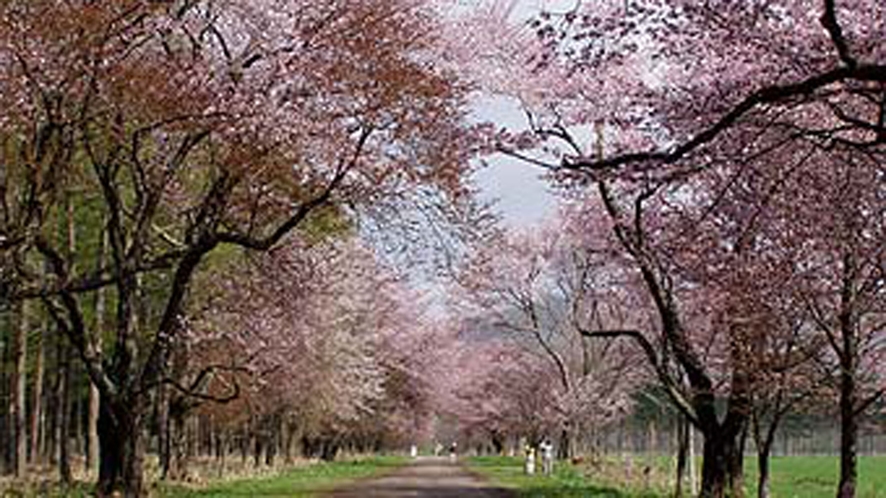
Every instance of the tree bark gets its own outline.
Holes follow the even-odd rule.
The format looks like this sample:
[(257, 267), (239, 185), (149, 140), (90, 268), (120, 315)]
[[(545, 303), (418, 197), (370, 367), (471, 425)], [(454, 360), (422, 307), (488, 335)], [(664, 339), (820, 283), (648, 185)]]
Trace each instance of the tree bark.
[(561, 460), (570, 460), (574, 453), (574, 439), (573, 432), (571, 429), (571, 424), (567, 422), (566, 426), (561, 430), (557, 452), (557, 458)]
[(228, 451), (228, 439), (226, 430), (215, 427), (215, 436), (216, 440), (215, 449), (215, 453), (217, 468), (217, 478), (223, 478), (226, 470), (226, 458)]
[(706, 435), (703, 450), (702, 480), (701, 497), (706, 498), (722, 498), (726, 496), (728, 471), (730, 467), (727, 460), (730, 456), (727, 452), (726, 444), (723, 440), (715, 435)]
[[(8, 474), (13, 472), (13, 461), (14, 437), (13, 424), (7, 423), (12, 415), (11, 411), (12, 405), (9, 403), (3, 405), (3, 411), (0, 415), (0, 420), (4, 421), (0, 426), (0, 459), (2, 463), (3, 472)], [(2, 358), (0, 358), (0, 398), (8, 398), (10, 396), (9, 389), (11, 386), (10, 377), (7, 371), (7, 366), (10, 362), (10, 357), (12, 353), (12, 346), (9, 341), (2, 340)], [(12, 325), (7, 322), (3, 325)], [(0, 332), (8, 332), (1, 329)]]
[(42, 461), (43, 405), (43, 387), (45, 372), (45, 356), (44, 343), (47, 332), (45, 325), (40, 328), (38, 336), (38, 340), (35, 346), (35, 369), (32, 387), (32, 408), (30, 422), (30, 461), (32, 464)]
[(160, 470), (160, 479), (165, 480), (169, 477), (169, 473), (171, 468), (171, 430), (169, 412), (169, 400), (170, 394), (165, 386), (160, 386), (157, 393), (158, 405), (157, 425), (158, 441), (158, 454)]
[(187, 476), (187, 469), (190, 442), (188, 426), (188, 412), (185, 399), (177, 394), (167, 392), (168, 402), (165, 416), (166, 434), (165, 438), (166, 452), (165, 462), (167, 467), (164, 474), (174, 480), (184, 480)]
[(840, 454), (840, 479), (837, 492), (837, 498), (855, 498), (857, 482), (857, 453), (858, 423), (856, 410), (857, 396), (856, 377), (857, 373), (858, 343), (857, 337), (858, 317), (856, 306), (857, 293), (856, 282), (858, 267), (851, 247), (845, 250), (843, 257), (843, 276), (840, 300), (839, 331), (842, 340), (841, 349), (837, 351), (840, 365), (839, 382), (839, 403), (841, 431)]
[(262, 460), (261, 458), (263, 451), (263, 440), (262, 429), (259, 423), (254, 425), (253, 432), (253, 466), (258, 469), (261, 465)]
[(841, 418), (840, 429), (841, 433), (840, 450), (840, 478), (837, 495), (838, 498), (855, 498), (857, 483), (857, 452), (858, 424), (855, 409), (855, 383), (854, 372), (845, 371), (841, 374), (840, 395), (839, 403)]
[(104, 396), (101, 397), (98, 430), (98, 434), (101, 448), (100, 455), (99, 481), (96, 493), (101, 497), (111, 497), (116, 491), (127, 498), (136, 498), (142, 496), (143, 488), (142, 466), (144, 455), (141, 415), (143, 411), (141, 405), (144, 401), (134, 400), (130, 402), (115, 403)]
[(702, 483), (700, 494), (700, 498), (740, 498), (744, 496), (743, 489), (743, 438), (739, 435), (713, 432), (705, 434), (703, 450)]
[(24, 477), (26, 470), (27, 447), (26, 426), (26, 372), (27, 350), (27, 334), (29, 326), (28, 315), (28, 305), (23, 301), (19, 301), (12, 313), (13, 351), (12, 349), (13, 370), (11, 378), (11, 405), (10, 410), (12, 433), (11, 433), (14, 450), (12, 457), (13, 463), (13, 472), (16, 477)]
[(71, 360), (72, 352), (71, 348), (63, 339), (59, 338), (58, 350), (59, 354), (58, 405), (58, 436), (57, 440), (58, 448), (58, 465), (61, 482), (67, 485), (73, 482), (70, 461), (70, 453), (71, 399), (72, 367)]
[(98, 426), (100, 399), (100, 394), (95, 384), (90, 381), (88, 393), (87, 424), (87, 452), (85, 465), (88, 472), (94, 475), (97, 473), (100, 459), (99, 454), (99, 445)]
[(694, 427), (689, 423), (687, 423), (688, 464), (689, 480), (689, 488), (691, 496), (696, 496), (698, 488), (698, 483), (696, 467), (696, 457), (695, 434)]
[(786, 414), (790, 405), (784, 406), (780, 406), (777, 404), (769, 424), (764, 433), (763, 430), (761, 417), (756, 415), (753, 420), (754, 425), (755, 443), (757, 448), (758, 472), (758, 498), (770, 498), (770, 466), (772, 450), (775, 443), (776, 430), (784, 414)]
[[(74, 348), (64, 337), (59, 337), (59, 396), (60, 400), (59, 409), (61, 411), (59, 419), (59, 470), (61, 482), (68, 486), (73, 480), (70, 461), (71, 451), (70, 441), (71, 437), (71, 411), (72, 387), (74, 376)], [(68, 269), (73, 272), (76, 253), (76, 231), (74, 205), (70, 192), (65, 197), (66, 214), (67, 260), (71, 262)]]
[[(88, 394), (86, 467), (88, 472), (97, 473), (99, 462), (99, 449), (98, 424), (100, 405), (100, 395), (98, 387), (90, 378)], [(96, 291), (94, 328), (93, 333), (94, 342), (97, 352), (101, 353), (105, 324), (106, 299), (104, 287)], [(104, 267), (106, 246), (104, 235), (99, 238), (99, 245), (96, 266), (100, 268)]]
[(771, 445), (765, 445), (762, 447), (758, 447), (758, 498), (770, 498), (770, 465)]
[(691, 429), (689, 422), (684, 417), (680, 416), (677, 420), (677, 446), (676, 477), (674, 493), (674, 498), (681, 498), (685, 495), (683, 487), (686, 477), (686, 471), (689, 446), (689, 432)]

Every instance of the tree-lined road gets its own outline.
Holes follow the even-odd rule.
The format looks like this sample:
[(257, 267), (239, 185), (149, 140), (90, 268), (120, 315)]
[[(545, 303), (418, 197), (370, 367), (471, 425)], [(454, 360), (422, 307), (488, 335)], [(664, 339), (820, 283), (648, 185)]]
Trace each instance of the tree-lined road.
[(413, 463), (384, 476), (361, 481), (328, 494), (326, 498), (448, 498), (511, 498), (515, 496), (512, 492), (502, 488), (498, 488), (480, 479), (459, 466), (452, 464), (445, 458), (424, 457), (418, 459)]

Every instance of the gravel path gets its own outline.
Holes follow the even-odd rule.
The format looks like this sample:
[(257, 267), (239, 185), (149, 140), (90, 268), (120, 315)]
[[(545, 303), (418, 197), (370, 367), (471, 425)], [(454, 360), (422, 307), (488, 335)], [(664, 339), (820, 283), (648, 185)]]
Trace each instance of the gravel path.
[(391, 473), (380, 477), (363, 480), (346, 487), (336, 490), (325, 496), (329, 498), (500, 498), (515, 498), (514, 494), (508, 490), (497, 488), (475, 476), (461, 467), (451, 463), (445, 458), (420, 457), (411, 464), (398, 469)]

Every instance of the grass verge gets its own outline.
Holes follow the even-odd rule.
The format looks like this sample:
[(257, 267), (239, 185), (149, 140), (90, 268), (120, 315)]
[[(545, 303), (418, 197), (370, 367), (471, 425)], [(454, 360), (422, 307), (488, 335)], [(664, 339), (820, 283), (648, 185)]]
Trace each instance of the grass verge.
[(406, 460), (401, 457), (371, 457), (337, 462), (320, 462), (283, 471), (276, 475), (214, 483), (202, 488), (195, 489), (172, 485), (161, 486), (158, 490), (158, 496), (165, 498), (210, 498), (259, 496), (266, 497), (288, 497), (293, 498), (312, 497), (340, 485), (359, 479), (384, 473), (403, 464)]
[(547, 476), (536, 474), (531, 476), (523, 474), (522, 459), (515, 457), (494, 457), (476, 457), (468, 459), (467, 464), (469, 469), (489, 479), (497, 485), (515, 490), (520, 498), (661, 498), (665, 496), (652, 491), (619, 489), (589, 480), (583, 475), (582, 470), (570, 464), (562, 462), (555, 463), (553, 475)]
[[(771, 497), (776, 498), (832, 498), (836, 493), (836, 489), (839, 478), (839, 461), (837, 457), (829, 456), (795, 456), (791, 457), (773, 457), (771, 461)], [(858, 462), (858, 483), (856, 498), (886, 498), (886, 456), (861, 456)], [(756, 459), (748, 458), (745, 462), (745, 477), (748, 496), (757, 496), (757, 478)]]
[[(468, 460), (469, 467), (500, 485), (515, 489), (521, 497), (570, 498), (574, 497), (653, 498), (668, 496), (673, 483), (670, 467), (673, 463), (666, 457), (639, 457), (633, 459), (634, 468), (652, 467), (655, 480), (647, 490), (635, 479), (631, 484), (623, 478), (624, 462), (614, 457), (605, 459), (594, 467), (586, 466), (578, 467), (562, 462), (555, 466), (555, 473), (552, 477), (523, 475), (521, 458), (495, 457), (479, 457)], [(791, 457), (773, 457), (771, 464), (771, 497), (776, 498), (832, 498), (836, 491), (839, 465), (838, 458), (831, 456), (795, 456)], [(859, 474), (856, 498), (886, 498), (886, 456), (859, 456)], [(745, 466), (746, 497), (757, 497), (756, 458), (746, 458)]]

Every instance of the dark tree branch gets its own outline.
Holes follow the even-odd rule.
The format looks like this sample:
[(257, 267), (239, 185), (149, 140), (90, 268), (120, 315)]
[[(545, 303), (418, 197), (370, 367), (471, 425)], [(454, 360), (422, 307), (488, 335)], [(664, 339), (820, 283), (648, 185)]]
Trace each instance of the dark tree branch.
[[(91, 274), (72, 279), (69, 275), (66, 281), (58, 277), (52, 283), (21, 288), (10, 293), (6, 298), (10, 301), (26, 299), (39, 299), (57, 296), (63, 293), (77, 294), (94, 291), (100, 288), (116, 284), (119, 280), (119, 276), (112, 271), (114, 267), (100, 269)], [(146, 261), (137, 266), (133, 271), (138, 274), (159, 270), (165, 270), (173, 268), (174, 264), (185, 255), (185, 250), (173, 250)]]
[(692, 406), (680, 392), (676, 383), (660, 360), (653, 345), (643, 334), (636, 330), (626, 329), (599, 330), (593, 331), (577, 327), (581, 335), (588, 338), (627, 338), (639, 345), (657, 376), (664, 386), (670, 398), (681, 412), (696, 426), (701, 426), (696, 410)]
[(209, 130), (203, 130), (199, 132), (186, 135), (170, 160), (158, 181), (152, 186), (147, 185), (150, 189), (139, 207), (139, 212), (136, 216), (137, 220), (133, 230), (131, 248), (127, 256), (138, 261), (142, 258), (137, 254), (144, 247), (151, 225), (167, 185), (172, 177), (181, 167), (192, 150), (211, 134)]
[(177, 391), (187, 398), (194, 398), (205, 401), (209, 401), (224, 404), (228, 403), (237, 399), (240, 393), (240, 388), (237, 382), (232, 382), (233, 391), (223, 396), (218, 396), (198, 391), (191, 390), (190, 388), (182, 385), (178, 382), (172, 379), (167, 378), (161, 383), (173, 386)]
[(320, 194), (301, 204), (288, 219), (276, 228), (272, 233), (265, 237), (256, 237), (246, 233), (230, 231), (217, 233), (217, 242), (237, 245), (254, 250), (265, 251), (271, 248), (303, 221), (316, 209), (329, 203), (335, 190), (340, 186), (347, 174), (353, 169), (360, 157), (367, 141), (373, 130), (368, 128), (362, 131), (352, 155), (347, 160), (342, 160), (338, 166), (335, 174)]
[(500, 145), (496, 146), (496, 151), (524, 162), (549, 170), (555, 170), (561, 167), (554, 163), (550, 163), (527, 155), (509, 148)]
[(856, 416), (863, 414), (868, 408), (886, 395), (886, 389), (880, 389), (860, 402), (853, 412)]
[[(712, 396), (712, 382), (692, 346), (686, 337), (673, 300), (670, 280), (657, 259), (643, 243), (643, 238), (628, 227), (621, 209), (614, 197), (607, 182), (601, 180), (598, 185), (602, 200), (610, 217), (615, 223), (614, 229), (617, 237), (624, 248), (635, 260), (639, 268), (645, 284), (654, 302), (662, 321), (663, 333), (667, 343), (674, 352), (679, 363), (686, 372), (691, 385), (700, 391), (697, 395)], [(642, 229), (641, 225), (635, 225), (636, 230)], [(715, 414), (710, 414), (713, 420)]]
[(840, 67), (811, 77), (796, 83), (765, 87), (756, 91), (740, 102), (732, 109), (709, 127), (667, 153), (663, 151), (640, 152), (617, 155), (607, 159), (596, 160), (585, 157), (567, 159), (557, 168), (565, 170), (575, 170), (589, 173), (617, 169), (623, 166), (640, 163), (672, 164), (682, 159), (697, 149), (710, 142), (723, 132), (731, 127), (752, 110), (763, 105), (781, 103), (795, 98), (809, 95), (819, 89), (831, 84), (848, 80), (879, 82), (886, 82), (886, 65), (858, 65), (854, 67)]
[[(60, 294), (62, 303), (60, 304), (51, 299), (44, 298), (43, 302), (55, 322), (77, 349), (91, 379), (105, 396), (116, 397), (118, 390), (103, 367), (102, 356), (96, 347), (88, 338), (82, 314), (76, 297), (67, 291)], [(51, 270), (62, 280), (66, 279), (67, 268), (61, 255), (45, 241), (38, 238), (37, 243), (37, 248), (47, 261)]]
[(824, 11), (820, 19), (820, 21), (827, 31), (838, 53), (840, 59), (848, 68), (855, 68), (859, 64), (851, 54), (848, 45), (836, 16), (835, 0), (824, 0)]

